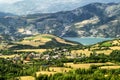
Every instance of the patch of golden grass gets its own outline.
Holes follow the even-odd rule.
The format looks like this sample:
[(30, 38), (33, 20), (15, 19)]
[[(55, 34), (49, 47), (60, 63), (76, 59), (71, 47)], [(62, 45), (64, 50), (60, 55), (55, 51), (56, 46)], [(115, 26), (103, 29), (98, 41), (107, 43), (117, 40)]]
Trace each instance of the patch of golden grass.
[(87, 63), (81, 64), (83, 63), (79, 64), (67, 63), (64, 64), (65, 66), (74, 68), (75, 69), (81, 68), (82, 69), (89, 69), (91, 65), (104, 65), (109, 64), (110, 65), (114, 65), (114, 63), (108, 62), (106, 63)]
[(56, 39), (56, 41), (57, 41), (64, 44), (76, 45), (78, 45), (70, 42), (66, 42), (65, 40), (55, 36), (53, 35), (45, 34), (39, 35), (41, 34), (33, 36), (32, 37), (28, 37), (24, 38), (21, 42), (17, 42), (17, 44), (29, 45), (34, 46), (45, 45), (47, 42), (52, 41), (52, 38)]
[(99, 51), (96, 51), (97, 54), (99, 54), (103, 53), (107, 55), (108, 55), (114, 50), (103, 50)]
[(115, 44), (120, 45), (120, 40), (115, 40), (111, 43), (114, 45), (117, 45)]
[(83, 25), (91, 24), (95, 24), (99, 22), (99, 19), (96, 17), (86, 20), (82, 21), (83, 22), (79, 22), (75, 24), (74, 24), (76, 28), (80, 28), (85, 26)]
[(50, 67), (49, 70), (52, 71), (59, 72), (59, 73), (63, 72), (67, 72), (71, 70), (70, 68), (58, 67)]
[(3, 49), (3, 47), (4, 46), (0, 45), (0, 49)]
[(15, 43), (19, 44), (28, 45), (35, 46), (44, 45), (48, 42), (51, 41), (54, 36), (53, 35), (45, 34), (39, 35), (41, 34), (30, 37), (27, 37), (22, 40), (23, 41), (17, 42)]
[(37, 77), (42, 74), (51, 75), (55, 74), (56, 73), (58, 72), (55, 72), (51, 71), (53, 72), (47, 71), (39, 71), (41, 72), (36, 72), (36, 75)]
[[(87, 49), (83, 50), (72, 50), (71, 53), (73, 55), (77, 55), (75, 54), (80, 55), (81, 53), (87, 55), (85, 56), (90, 56), (91, 52), (92, 53), (94, 52), (90, 50), (90, 51)], [(108, 55), (114, 50), (97, 50), (99, 51), (94, 51), (98, 54), (99, 54), (103, 53), (107, 55)], [(119, 48), (117, 47), (116, 47), (117, 49)]]
[(60, 43), (72, 45), (78, 45), (73, 43), (67, 42), (65, 40), (58, 37), (54, 38), (56, 39), (56, 41), (60, 42)]
[(42, 53), (46, 51), (46, 49), (24, 49), (20, 50), (16, 50), (14, 51), (21, 52), (37, 52)]
[(81, 53), (87, 55), (85, 56), (90, 56), (90, 53), (92, 53), (92, 51), (88, 51), (88, 49), (84, 49), (86, 50), (73, 50), (71, 51), (72, 55), (76, 55), (76, 54), (80, 55)]
[(22, 76), (21, 75), (20, 80), (35, 80), (35, 78), (31, 76)]
[(68, 66), (69, 68), (69, 66), (75, 69), (81, 68), (82, 69), (88, 69), (90, 66), (90, 64), (77, 64), (69, 63), (65, 63), (65, 66)]
[(100, 67), (100, 69), (119, 69), (120, 67), (120, 66), (104, 66)]
[(36, 72), (36, 75), (39, 76), (41, 74), (52, 75), (56, 73), (63, 73), (67, 72), (71, 70), (71, 68), (59, 67), (49, 67), (49, 71), (42, 71)]
[(4, 59), (8, 58), (12, 58), (16, 56), (19, 56), (15, 54), (16, 55), (4, 55), (0, 56), (0, 58), (6, 58)]
[(110, 47), (110, 49), (115, 50), (120, 50), (120, 46), (112, 46), (114, 47)]

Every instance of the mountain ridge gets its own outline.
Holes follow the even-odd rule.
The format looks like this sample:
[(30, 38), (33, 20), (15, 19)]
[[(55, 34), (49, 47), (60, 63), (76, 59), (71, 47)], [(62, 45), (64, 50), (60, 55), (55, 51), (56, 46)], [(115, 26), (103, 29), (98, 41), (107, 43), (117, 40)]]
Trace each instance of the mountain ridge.
[(120, 20), (120, 4), (118, 3), (111, 3), (107, 4), (103, 3), (93, 3), (70, 11), (63, 11), (55, 13), (51, 13), (39, 14), (32, 14), (24, 16), (5, 17), (1, 18), (0, 22), (1, 26), (0, 33), (2, 34), (6, 34), (11, 36), (18, 37), (30, 35), (35, 35), (39, 33), (44, 34), (51, 34), (56, 35), (62, 37), (115, 37), (120, 37), (120, 26), (119, 28)]

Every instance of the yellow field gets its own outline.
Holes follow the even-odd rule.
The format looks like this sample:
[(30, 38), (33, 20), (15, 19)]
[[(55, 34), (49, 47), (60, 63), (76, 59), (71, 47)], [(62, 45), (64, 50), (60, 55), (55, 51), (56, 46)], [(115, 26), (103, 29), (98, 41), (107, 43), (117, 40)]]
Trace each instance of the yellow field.
[(120, 50), (120, 46), (113, 46), (115, 47), (110, 47), (110, 49), (115, 50)]
[(103, 50), (99, 51), (97, 51), (95, 52), (99, 54), (103, 53), (107, 55), (108, 55), (114, 50)]
[(35, 78), (31, 76), (22, 76), (21, 75), (20, 80), (35, 80)]
[(46, 51), (46, 49), (23, 49), (21, 50), (15, 50), (18, 52), (37, 52), (42, 53)]
[(3, 47), (4, 46), (0, 45), (0, 49), (3, 49)]
[(86, 50), (75, 50), (71, 51), (72, 55), (76, 55), (76, 54), (80, 55), (81, 53), (86, 55), (87, 56), (91, 55), (89, 54), (93, 52), (92, 51), (88, 51), (88, 49), (84, 49)]
[(49, 69), (50, 71), (61, 72), (59, 73), (63, 72), (67, 72), (71, 70), (70, 68), (58, 67), (50, 67)]
[(36, 76), (38, 76), (42, 74), (51, 75), (55, 74), (56, 73), (58, 72), (54, 72), (44, 71), (39, 71), (41, 72), (36, 72)]
[(100, 69), (119, 69), (120, 67), (120, 66), (104, 66), (100, 67)]
[[(87, 55), (85, 56), (89, 56), (91, 55), (89, 54), (94, 52), (91, 50), (98, 49), (100, 47), (96, 47), (94, 48), (90, 48), (90, 52), (88, 49), (80, 50), (73, 50), (72, 49), (71, 54), (75, 56), (77, 55), (75, 54), (80, 55), (81, 53)], [(112, 53), (113, 50), (120, 50), (120, 46), (114, 46), (109, 48), (112, 50), (100, 50), (94, 51), (98, 54), (99, 54), (103, 53), (107, 55), (110, 55), (108, 54)]]
[(104, 65), (109, 64), (110, 65), (114, 65), (114, 63), (106, 62), (108, 63), (91, 63), (79, 64), (67, 63), (64, 64), (64, 65), (69, 67), (70, 66), (75, 69), (81, 68), (82, 69), (86, 69), (90, 68), (91, 65)]
[[(89, 49), (84, 49), (86, 50), (75, 50), (71, 51), (72, 55), (76, 55), (76, 54), (80, 55), (81, 53), (87, 55), (85, 56), (90, 56), (91, 52), (92, 53), (94, 52), (87, 50)], [(111, 50), (99, 50), (101, 51), (97, 51), (95, 52), (99, 54), (103, 53), (107, 55), (108, 55), (113, 51)]]
[(16, 55), (4, 55), (0, 56), (0, 58), (6, 58), (4, 59), (8, 58), (12, 58), (16, 56), (19, 56), (15, 54)]
[(36, 72), (36, 75), (39, 76), (40, 74), (44, 74), (49, 75), (57, 73), (62, 73), (67, 72), (71, 70), (71, 68), (59, 67), (49, 67), (49, 71), (42, 71)]
[(120, 45), (120, 39), (118, 40), (116, 40), (112, 41), (112, 44), (114, 45), (118, 44), (116, 45)]

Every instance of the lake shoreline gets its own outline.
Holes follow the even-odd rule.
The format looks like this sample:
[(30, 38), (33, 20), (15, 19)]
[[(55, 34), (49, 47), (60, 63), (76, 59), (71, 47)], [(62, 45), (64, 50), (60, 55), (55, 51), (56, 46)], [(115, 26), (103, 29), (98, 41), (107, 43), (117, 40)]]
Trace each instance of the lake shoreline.
[(84, 45), (91, 45), (101, 42), (109, 40), (112, 40), (116, 38), (108, 38), (94, 37), (80, 37), (82, 38), (78, 37), (64, 37), (62, 38), (70, 41), (74, 41), (80, 43)]

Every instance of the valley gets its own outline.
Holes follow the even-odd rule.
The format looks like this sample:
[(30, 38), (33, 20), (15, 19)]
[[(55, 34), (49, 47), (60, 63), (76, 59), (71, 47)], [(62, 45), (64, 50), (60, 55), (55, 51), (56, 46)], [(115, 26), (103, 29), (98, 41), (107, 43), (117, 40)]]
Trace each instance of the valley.
[(120, 4), (119, 0), (113, 1), (115, 0), (98, 0), (100, 1), (92, 0), (87, 1), (85, 0), (55, 0), (26, 0), (0, 0), (0, 9), (1, 7), (0, 14), (0, 80), (120, 80)]
[[(7, 78), (14, 80), (14, 79), (23, 80), (41, 80), (43, 76), (46, 76), (46, 78), (49, 78), (58, 74), (65, 75), (73, 74), (74, 71), (79, 70), (83, 70), (87, 71), (92, 70), (90, 71), (98, 70), (96, 71), (109, 70), (110, 73), (113, 69), (115, 71), (119, 70), (120, 66), (119, 62), (120, 44), (120, 39), (116, 39), (100, 42), (96, 44), (90, 45), (86, 45), (86, 46), (79, 43), (66, 40), (63, 39), (59, 37), (53, 36), (55, 35), (45, 34), (41, 34), (37, 35), (26, 37), (18, 41), (12, 42), (7, 43), (3, 41), (6, 45), (6, 47), (2, 48), (1, 47), (0, 56), (1, 66), (6, 67), (3, 65), (3, 61), (5, 61), (4, 63), (11, 66), (11, 68), (15, 65), (19, 67), (14, 68), (17, 70), (16, 73), (13, 78), (12, 75), (12, 74), (1, 77), (1, 78), (5, 79), (9, 79)], [(110, 76), (110, 74), (106, 73), (100, 73), (104, 75)], [(84, 75), (88, 75), (85, 73), (80, 73), (80, 74)], [(102, 78), (108, 78), (103, 76)], [(74, 77), (78, 74), (76, 73), (74, 74), (76, 74)], [(56, 77), (59, 78), (59, 75)], [(20, 70), (19, 72), (18, 70), (19, 68)], [(9, 61), (9, 65), (8, 63)]]

